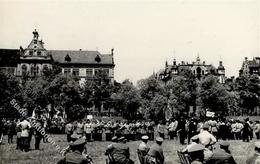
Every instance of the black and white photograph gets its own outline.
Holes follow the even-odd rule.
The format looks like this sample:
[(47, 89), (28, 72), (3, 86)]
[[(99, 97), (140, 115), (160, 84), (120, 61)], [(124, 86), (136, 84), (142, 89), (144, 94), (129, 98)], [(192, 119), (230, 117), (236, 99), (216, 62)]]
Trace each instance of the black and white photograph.
[(0, 0), (0, 164), (260, 164), (260, 0)]

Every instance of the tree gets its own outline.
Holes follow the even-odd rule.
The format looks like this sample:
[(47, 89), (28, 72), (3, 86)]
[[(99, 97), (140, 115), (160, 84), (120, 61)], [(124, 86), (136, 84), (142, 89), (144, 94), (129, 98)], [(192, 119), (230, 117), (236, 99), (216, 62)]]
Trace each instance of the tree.
[(127, 119), (136, 119), (137, 114), (137, 110), (140, 106), (141, 105), (140, 102), (141, 98), (139, 93), (137, 89), (129, 80), (124, 80), (126, 81), (123, 81), (119, 90), (114, 94), (111, 97), (115, 105), (115, 107), (114, 105), (116, 111), (122, 114), (123, 117)]
[(48, 100), (52, 107), (52, 111), (54, 112), (54, 109), (65, 111), (69, 120), (75, 120), (76, 118), (77, 113), (83, 114), (81, 113), (85, 111), (81, 108), (81, 102), (80, 91), (79, 93), (80, 88), (78, 80), (76, 77), (72, 76), (59, 75), (52, 81), (51, 82), (46, 90), (48, 96)]
[(8, 118), (9, 117), (13, 117), (11, 118), (18, 116), (18, 112), (17, 111), (10, 103), (13, 99), (17, 101), (18, 103), (21, 99), (19, 81), (15, 76), (8, 74), (6, 74), (0, 71), (0, 111), (0, 117), (4, 117)]
[(204, 109), (208, 109), (219, 114), (228, 115), (228, 114), (230, 107), (229, 103), (235, 101), (234, 98), (236, 98), (236, 97), (233, 92), (233, 94), (229, 93), (223, 85), (219, 83), (217, 78), (213, 76), (207, 76), (201, 83), (200, 98), (202, 102), (202, 106)]
[(236, 79), (237, 86), (237, 92), (239, 92), (240, 100), (239, 106), (243, 109), (242, 114), (244, 113), (255, 114), (254, 112), (254, 108), (259, 105), (260, 105), (260, 81), (257, 75), (250, 75), (252, 76), (244, 77), (246, 76), (241, 76)]

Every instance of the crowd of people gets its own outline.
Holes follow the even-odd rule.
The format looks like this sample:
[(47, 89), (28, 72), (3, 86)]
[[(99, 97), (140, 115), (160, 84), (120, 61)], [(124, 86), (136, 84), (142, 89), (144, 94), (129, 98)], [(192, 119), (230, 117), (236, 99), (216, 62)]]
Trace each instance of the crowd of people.
[[(260, 139), (260, 124), (258, 120), (254, 121), (250, 121), (248, 118), (242, 121), (241, 120), (209, 118), (203, 120), (194, 118), (186, 119), (184, 117), (180, 117), (177, 119), (172, 118), (172, 120), (155, 122), (150, 120), (145, 120), (129, 121), (125, 120), (109, 121), (104, 121), (96, 119), (89, 119), (73, 121), (68, 121), (66, 125), (65, 122), (58, 119), (50, 121), (49, 122), (43, 119), (27, 118), (23, 117), (22, 119), (9, 120), (3, 119), (0, 122), (0, 143), (2, 143), (3, 135), (7, 135), (7, 140), (8, 144), (13, 144), (13, 135), (17, 136), (16, 148), (26, 152), (30, 150), (30, 143), (34, 135), (35, 141), (35, 149), (39, 151), (41, 139), (42, 141), (47, 143), (47, 140), (41, 131), (37, 130), (35, 126), (44, 128), (44, 133), (51, 133), (55, 132), (48, 129), (56, 129), (61, 133), (65, 133), (71, 148), (66, 154), (83, 152), (82, 144), (86, 142), (101, 141), (112, 141), (112, 144), (108, 146), (106, 153), (108, 155), (114, 160), (121, 159), (116, 163), (132, 163), (134, 162), (130, 159), (129, 148), (125, 143), (130, 141), (143, 140), (139, 147), (141, 159), (145, 164), (149, 164), (155, 161), (159, 164), (164, 162), (163, 149), (162, 144), (165, 139), (172, 140), (179, 140), (181, 145), (190, 144), (181, 152), (189, 154), (189, 160), (204, 163), (214, 163), (217, 157), (227, 155), (229, 163), (236, 163), (228, 149), (229, 145), (228, 140), (243, 140), (244, 142), (248, 142), (254, 138)], [(220, 139), (225, 142), (220, 142), (220, 151), (214, 152), (213, 145)], [(146, 143), (150, 140), (155, 140), (155, 145), (149, 148)], [(256, 145), (256, 151), (260, 149), (258, 142)], [(256, 152), (258, 158), (260, 158), (258, 153)], [(32, 121), (35, 123), (32, 127)], [(228, 154), (223, 155), (223, 153), (230, 153)], [(79, 152), (78, 151), (78, 147), (80, 147)], [(89, 162), (92, 160), (86, 160)], [(252, 162), (247, 164), (253, 164)]]

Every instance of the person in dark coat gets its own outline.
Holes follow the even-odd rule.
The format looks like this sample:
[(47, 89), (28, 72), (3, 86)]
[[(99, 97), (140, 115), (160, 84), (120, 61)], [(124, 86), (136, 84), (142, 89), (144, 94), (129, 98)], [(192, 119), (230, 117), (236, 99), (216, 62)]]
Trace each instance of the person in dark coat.
[(204, 152), (205, 146), (201, 144), (195, 144), (189, 147), (191, 148), (188, 149), (188, 153), (190, 157), (191, 163), (192, 164), (204, 164), (205, 160), (204, 162)]
[(8, 143), (11, 144), (13, 143), (13, 136), (15, 132), (15, 124), (12, 122), (14, 121), (8, 120), (6, 126), (6, 130), (8, 137)]
[(36, 123), (36, 128), (34, 130), (35, 144), (35, 150), (39, 150), (40, 146), (40, 142), (43, 137), (43, 135), (41, 133), (41, 128), (43, 128), (43, 122), (41, 120), (37, 120)]
[(183, 117), (182, 117), (179, 122), (178, 125), (177, 129), (178, 129), (180, 141), (180, 142), (183, 146), (185, 144), (186, 132), (186, 122)]
[(224, 141), (225, 142), (220, 143), (220, 149), (214, 152), (213, 153), (211, 157), (207, 162), (207, 164), (236, 164), (235, 160), (234, 159), (229, 150), (229, 145), (230, 145), (229, 143)]
[(165, 159), (163, 152), (162, 146), (163, 140), (163, 138), (159, 137), (156, 138), (156, 143), (153, 145), (151, 147), (148, 152), (146, 156), (146, 163), (149, 164), (155, 164), (153, 163), (159, 164), (163, 164)]
[(242, 138), (244, 142), (249, 142), (249, 140), (251, 132), (251, 128), (249, 124), (249, 118), (247, 118), (246, 120), (245, 118), (244, 126), (242, 130)]
[(115, 163), (120, 164), (134, 164), (134, 163), (130, 158), (130, 154), (129, 147), (124, 143), (126, 138), (122, 137), (117, 140), (120, 142), (112, 144), (111, 146), (107, 148), (106, 152), (107, 152), (112, 155), (113, 158)]
[(66, 153), (64, 158), (58, 161), (57, 164), (90, 164), (92, 160), (87, 155), (83, 155), (86, 149), (85, 145), (86, 143), (85, 139), (84, 139), (81, 138), (70, 144), (70, 151)]

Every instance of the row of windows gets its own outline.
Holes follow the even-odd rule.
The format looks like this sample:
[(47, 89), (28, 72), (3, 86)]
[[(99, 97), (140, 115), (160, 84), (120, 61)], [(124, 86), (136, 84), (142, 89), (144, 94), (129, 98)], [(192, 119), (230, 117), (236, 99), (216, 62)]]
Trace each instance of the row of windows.
[[(39, 74), (40, 73), (39, 69), (40, 71), (39, 66), (32, 65), (30, 68), (32, 69), (30, 69), (31, 71), (31, 75), (35, 76)], [(24, 75), (29, 71), (26, 65), (22, 65), (22, 75)], [(43, 69), (48, 69), (48, 66), (47, 65), (43, 65)]]
[[(92, 77), (93, 75), (97, 76), (95, 75), (100, 75), (101, 73), (106, 76), (109, 76), (109, 69), (94, 69), (94, 75), (93, 73), (93, 69), (87, 68), (86, 71), (86, 76), (88, 77)], [(64, 74), (67, 75), (71, 74), (77, 76), (79, 76), (79, 68), (72, 68), (74, 69), (69, 68), (65, 68), (64, 70)]]
[[(32, 50), (34, 51), (30, 50), (29, 53), (30, 56), (33, 56), (34, 53), (36, 53), (36, 50)], [(42, 54), (42, 52), (41, 51), (37, 51), (37, 56), (41, 56)]]

